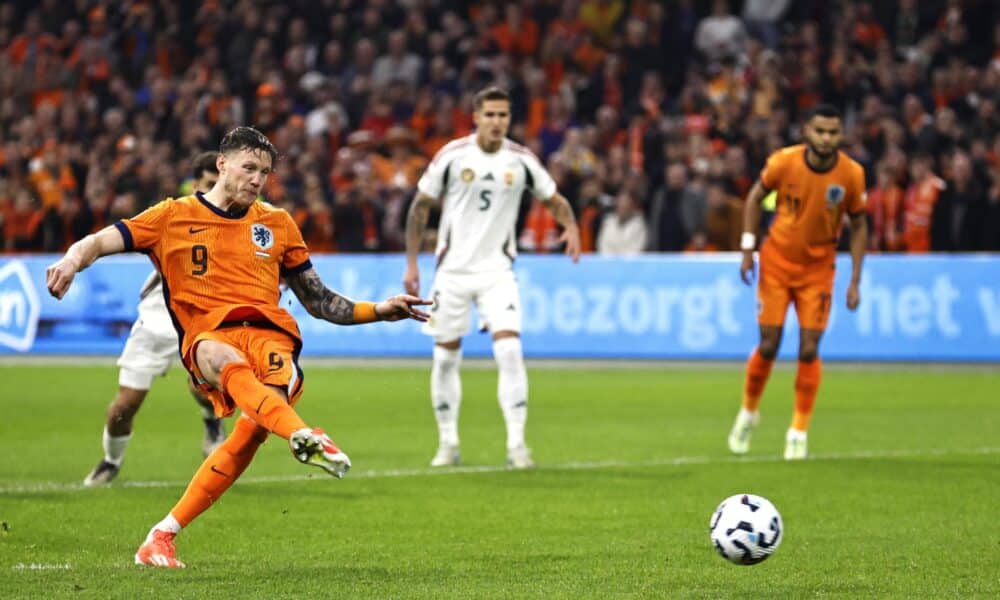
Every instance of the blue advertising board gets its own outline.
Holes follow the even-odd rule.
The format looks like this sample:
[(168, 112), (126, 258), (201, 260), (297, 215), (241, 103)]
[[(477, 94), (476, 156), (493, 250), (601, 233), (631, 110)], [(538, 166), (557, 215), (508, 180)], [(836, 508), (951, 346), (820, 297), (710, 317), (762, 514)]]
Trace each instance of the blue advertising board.
[[(737, 254), (704, 255), (645, 255), (633, 258), (605, 258), (585, 255), (577, 265), (562, 256), (521, 256), (515, 265), (524, 308), (523, 339), (528, 357), (683, 359), (743, 359), (757, 341), (754, 291), (739, 281)], [(1000, 361), (1000, 255), (937, 256), (873, 256), (866, 258), (859, 309), (852, 313), (845, 308), (845, 289), (850, 270), (849, 257), (839, 257), (831, 324), (821, 346), (825, 360)], [(75, 354), (118, 354), (136, 314), (138, 291), (151, 266), (143, 255), (106, 257), (79, 275), (67, 297), (58, 302), (45, 291), (45, 270), (56, 256), (0, 257), (0, 353)], [(429, 356), (431, 344), (416, 322), (340, 327), (310, 318), (289, 291), (281, 299), (301, 324), (305, 356)], [(379, 299), (400, 292), (404, 258), (398, 255), (315, 255), (312, 262), (328, 286), (354, 299)], [(474, 327), (464, 342), (466, 356), (489, 356), (489, 335), (477, 333)], [(794, 356), (798, 335), (794, 312), (790, 310), (781, 356)], [(425, 294), (434, 274), (431, 262), (422, 261)]]

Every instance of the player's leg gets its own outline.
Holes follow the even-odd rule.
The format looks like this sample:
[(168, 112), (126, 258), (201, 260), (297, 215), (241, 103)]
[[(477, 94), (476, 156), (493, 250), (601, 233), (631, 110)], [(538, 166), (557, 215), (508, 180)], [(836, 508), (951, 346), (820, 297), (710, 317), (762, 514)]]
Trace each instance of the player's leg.
[(452, 276), (439, 272), (435, 277), (431, 293), (433, 303), (429, 311), (431, 317), (422, 330), (434, 338), (430, 387), (431, 393), (431, 403), (439, 433), (439, 446), (430, 464), (433, 467), (452, 466), (460, 463), (460, 440), (458, 425), (462, 395), (460, 369), (462, 358), (461, 339), (468, 331), (470, 319), (470, 304), (472, 300), (472, 290), (466, 278)]
[(439, 447), (430, 464), (433, 467), (452, 466), (460, 464), (458, 424), (459, 411), (462, 397), (462, 391), (460, 377), (460, 366), (462, 357), (461, 339), (436, 342), (434, 346), (431, 376), (431, 398), (439, 434)]
[(746, 364), (741, 406), (727, 440), (730, 451), (736, 454), (744, 454), (749, 451), (753, 428), (759, 423), (759, 404), (779, 349), (783, 331), (784, 320), (791, 297), (787, 282), (789, 277), (780, 264), (766, 258), (763, 253), (760, 262), (760, 277), (757, 291), (758, 319), (760, 335), (758, 344), (751, 353)]
[(535, 465), (525, 441), (525, 431), (528, 409), (528, 382), (520, 336), (516, 331), (497, 331), (493, 336), (493, 351), (498, 370), (498, 398), (504, 418), (507, 432), (507, 463), (509, 467), (519, 469), (533, 468)]
[(513, 468), (532, 468), (534, 464), (525, 440), (525, 429), (528, 411), (528, 382), (520, 336), (521, 324), (521, 306), (517, 284), (512, 271), (498, 275), (490, 275), (488, 286), (479, 298), (478, 307), (485, 324), (492, 333), (494, 357), (498, 368), (497, 396), (505, 421), (507, 433), (507, 465)]
[(194, 476), (181, 498), (164, 519), (153, 526), (135, 556), (135, 564), (176, 568), (185, 566), (175, 556), (174, 538), (180, 531), (221, 497), (249, 465), (260, 445), (267, 439), (268, 431), (253, 422), (249, 417), (242, 416), (236, 420), (232, 434), (208, 456)]
[(790, 460), (807, 458), (807, 433), (821, 379), (822, 366), (818, 353), (818, 347), (823, 331), (812, 329), (801, 329), (797, 371), (795, 382), (795, 404), (791, 425), (786, 434), (786, 446), (784, 457)]
[(153, 527), (134, 558), (137, 564), (167, 567), (184, 567), (176, 558), (173, 540), (179, 531), (218, 500), (246, 468), (270, 431), (287, 438), (293, 452), (300, 461), (319, 466), (340, 478), (350, 466), (350, 461), (321, 430), (308, 428), (292, 407), (301, 393), (301, 373), (295, 361), (297, 353), (294, 342), (284, 334), (255, 328), (243, 328), (231, 333), (212, 332), (199, 338), (193, 351), (199, 377), (226, 394), (219, 401), (225, 403), (231, 401), (243, 411), (230, 436), (204, 461), (182, 497), (166, 517)]
[(808, 283), (795, 291), (796, 310), (800, 324), (800, 334), (797, 371), (795, 382), (795, 403), (792, 421), (786, 435), (786, 445), (784, 457), (790, 460), (803, 459), (807, 457), (807, 433), (821, 380), (822, 366), (819, 356), (819, 344), (828, 322), (833, 286), (833, 270), (817, 268), (808, 276)]
[(118, 392), (108, 407), (105, 426), (102, 435), (103, 458), (84, 480), (84, 485), (89, 486), (107, 484), (116, 477), (123, 462), (127, 446), (131, 438), (134, 418), (140, 408), (155, 378), (167, 371), (176, 352), (176, 337), (164, 336), (157, 330), (149, 326), (149, 322), (140, 317), (133, 326), (117, 363), (119, 367)]
[(224, 441), (226, 437), (226, 432), (225, 427), (221, 418), (215, 415), (214, 406), (210, 400), (198, 390), (190, 376), (187, 380), (188, 391), (201, 409), (204, 428), (204, 435), (202, 443), (202, 452), (206, 457)]
[[(110, 483), (119, 473), (128, 443), (131, 438), (133, 419), (148, 392), (148, 386), (144, 389), (137, 389), (120, 385), (117, 394), (108, 407), (106, 421), (102, 436), (103, 458), (87, 476), (83, 482), (85, 486), (94, 486)], [(148, 379), (152, 381), (152, 374)]]
[[(283, 332), (250, 326), (225, 329), (200, 335), (193, 350), (195, 360), (200, 377), (212, 386), (257, 424), (287, 440), (294, 456), (301, 462), (322, 468), (339, 479), (351, 466), (350, 460), (322, 430), (308, 427), (292, 406), (301, 392), (301, 371), (297, 364), (297, 342)], [(225, 414), (226, 410), (219, 411), (217, 405), (217, 414)]]

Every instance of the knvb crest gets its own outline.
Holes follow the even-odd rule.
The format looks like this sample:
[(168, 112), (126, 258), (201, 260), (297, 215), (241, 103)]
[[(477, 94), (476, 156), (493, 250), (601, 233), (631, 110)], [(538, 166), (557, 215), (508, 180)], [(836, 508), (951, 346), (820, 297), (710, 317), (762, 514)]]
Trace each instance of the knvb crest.
[(0, 344), (21, 352), (30, 350), (35, 340), (41, 304), (26, 266), (21, 261), (12, 261), (0, 267)]
[(274, 237), (272, 231), (267, 227), (261, 224), (254, 224), (251, 231), (254, 244), (264, 251), (272, 247), (274, 242)]
[(831, 185), (827, 187), (826, 194), (826, 203), (828, 208), (832, 208), (836, 206), (844, 199), (845, 193), (845, 187), (838, 185)]

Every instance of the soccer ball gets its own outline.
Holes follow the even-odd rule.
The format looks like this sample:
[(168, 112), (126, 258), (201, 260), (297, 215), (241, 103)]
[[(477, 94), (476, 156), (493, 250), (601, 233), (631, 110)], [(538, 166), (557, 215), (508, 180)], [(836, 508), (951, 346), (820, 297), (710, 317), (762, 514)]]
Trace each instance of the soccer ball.
[(709, 529), (712, 542), (720, 554), (726, 559), (736, 564), (753, 565), (766, 560), (779, 546), (783, 533), (783, 525), (781, 517), (774, 505), (765, 498), (750, 494), (738, 494), (723, 500), (710, 518)]

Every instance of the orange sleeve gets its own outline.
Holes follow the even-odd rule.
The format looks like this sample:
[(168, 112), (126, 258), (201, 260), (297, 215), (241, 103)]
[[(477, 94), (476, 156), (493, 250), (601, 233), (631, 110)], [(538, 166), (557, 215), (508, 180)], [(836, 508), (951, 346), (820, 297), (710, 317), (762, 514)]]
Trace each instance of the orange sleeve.
[(846, 202), (846, 210), (849, 214), (854, 215), (866, 211), (867, 197), (865, 186), (864, 168), (857, 164), (851, 175), (851, 192)]
[(161, 240), (168, 225), (173, 204), (172, 199), (168, 198), (149, 208), (133, 218), (120, 220), (114, 224), (121, 234), (125, 244), (125, 251), (147, 251), (153, 248)]
[(312, 267), (308, 249), (304, 241), (301, 231), (292, 218), (286, 211), (282, 211), (283, 219), (285, 223), (287, 244), (282, 257), (282, 275), (295, 274), (305, 271)]
[(763, 186), (769, 191), (777, 189), (784, 174), (787, 162), (784, 158), (783, 154), (779, 151), (770, 156), (760, 174), (760, 180)]

